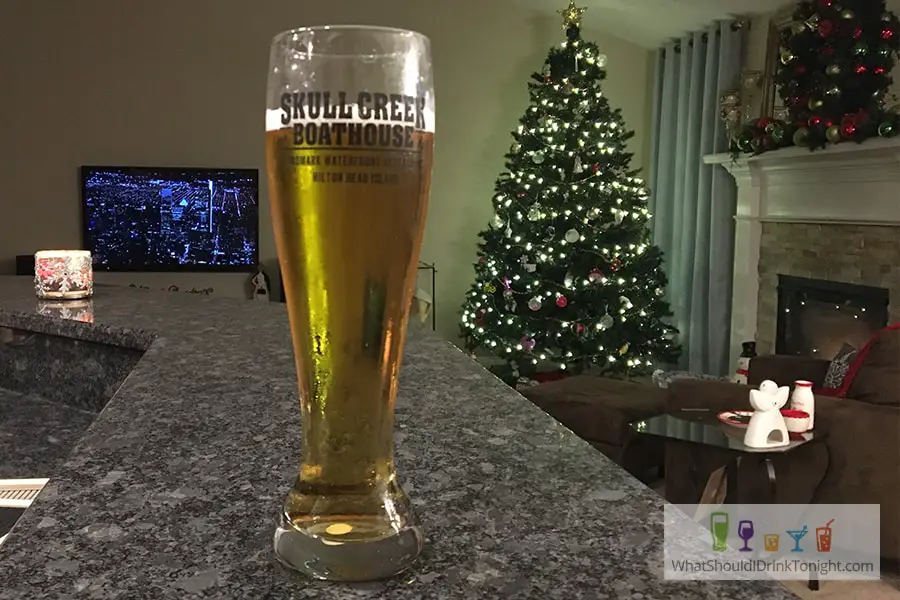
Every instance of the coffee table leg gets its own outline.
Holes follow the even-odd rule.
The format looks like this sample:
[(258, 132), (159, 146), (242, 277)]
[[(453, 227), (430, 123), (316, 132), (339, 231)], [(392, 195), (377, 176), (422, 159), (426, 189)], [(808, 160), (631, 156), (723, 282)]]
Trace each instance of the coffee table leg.
[(766, 456), (764, 459), (768, 477), (770, 490), (770, 500), (773, 504), (777, 502), (777, 497), (776, 476), (773, 462), (770, 457)]

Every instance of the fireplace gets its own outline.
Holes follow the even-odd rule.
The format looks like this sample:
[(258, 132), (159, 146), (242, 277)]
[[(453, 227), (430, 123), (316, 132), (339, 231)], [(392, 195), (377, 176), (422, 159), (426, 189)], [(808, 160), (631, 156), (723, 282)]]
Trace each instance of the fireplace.
[(777, 333), (775, 343), (776, 353), (829, 359), (836, 355), (839, 349), (846, 343), (858, 348), (862, 347), (874, 333), (888, 324), (889, 291), (884, 288), (778, 274)]

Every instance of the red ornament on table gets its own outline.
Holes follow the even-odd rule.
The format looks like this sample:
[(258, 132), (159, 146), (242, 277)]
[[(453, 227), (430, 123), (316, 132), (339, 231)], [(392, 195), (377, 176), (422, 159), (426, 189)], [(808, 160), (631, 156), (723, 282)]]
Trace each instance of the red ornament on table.
[(566, 307), (568, 302), (566, 298), (567, 297), (561, 295), (561, 296), (557, 297), (556, 302), (557, 306), (561, 308), (565, 308)]

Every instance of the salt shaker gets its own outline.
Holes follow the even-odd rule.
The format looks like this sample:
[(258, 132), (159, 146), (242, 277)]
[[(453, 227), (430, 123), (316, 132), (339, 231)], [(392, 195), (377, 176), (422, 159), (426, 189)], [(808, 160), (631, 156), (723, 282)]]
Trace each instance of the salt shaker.
[(791, 398), (790, 406), (792, 410), (802, 411), (809, 414), (809, 430), (814, 429), (814, 419), (815, 401), (812, 389), (812, 382), (804, 380), (798, 380), (794, 382), (795, 386)]

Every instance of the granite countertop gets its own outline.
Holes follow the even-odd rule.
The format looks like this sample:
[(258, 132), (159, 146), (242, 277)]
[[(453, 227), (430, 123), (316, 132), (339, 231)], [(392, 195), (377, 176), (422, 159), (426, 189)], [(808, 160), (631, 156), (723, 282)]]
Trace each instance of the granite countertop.
[(360, 584), (313, 582), (278, 565), (270, 544), (280, 504), (295, 475), (299, 457), (299, 416), (295, 373), (284, 305), (99, 286), (92, 301), (93, 325), (38, 315), (30, 279), (0, 277), (0, 325), (146, 351), (129, 376), (53, 475), (51, 481), (0, 548), (0, 599), (119, 598), (323, 599), (429, 599), (486, 598), (684, 600), (793, 599), (793, 594), (773, 582), (667, 582), (662, 580), (663, 499), (447, 343), (411, 326), (397, 404), (396, 461), (401, 482), (413, 501), (427, 534), (426, 549), (413, 569), (391, 580)]

